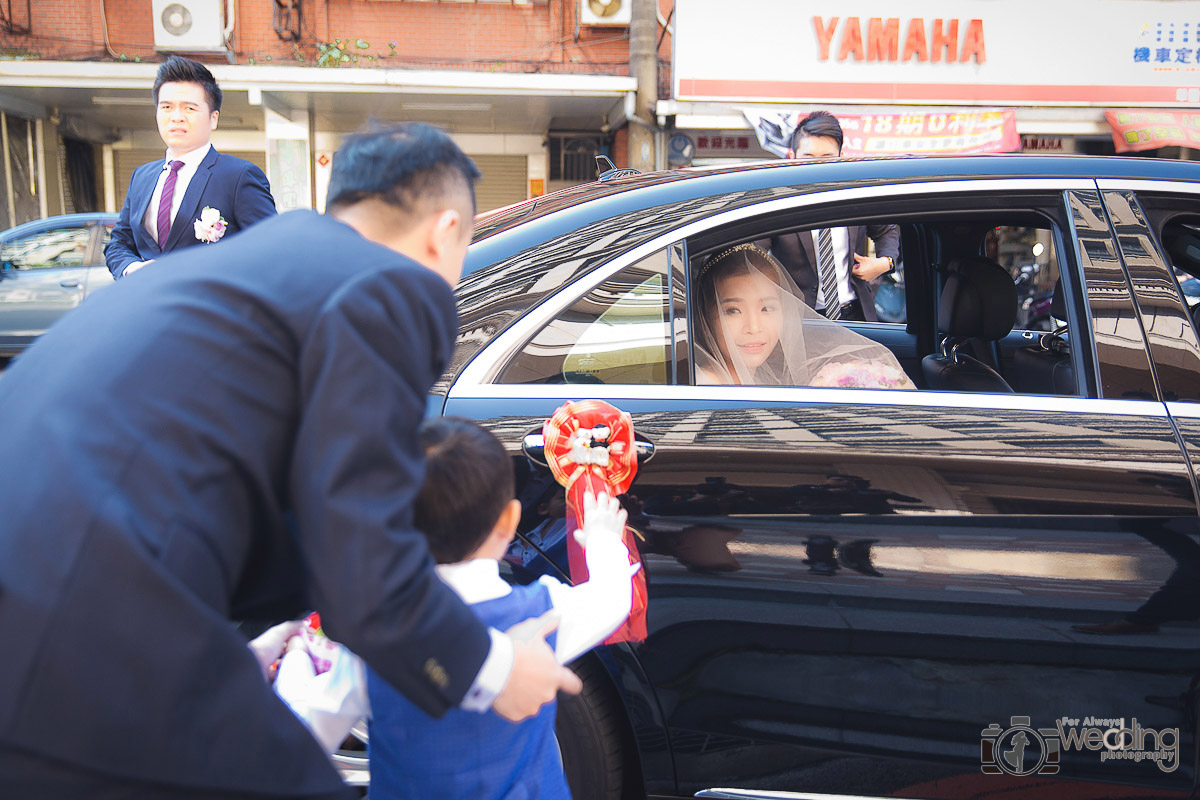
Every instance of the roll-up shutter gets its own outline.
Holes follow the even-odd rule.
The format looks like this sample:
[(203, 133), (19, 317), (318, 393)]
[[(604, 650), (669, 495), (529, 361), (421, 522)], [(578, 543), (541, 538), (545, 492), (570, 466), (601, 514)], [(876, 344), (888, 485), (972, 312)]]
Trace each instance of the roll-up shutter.
[(473, 155), (472, 158), (483, 174), (475, 187), (478, 212), (482, 212), (525, 200), (527, 196), (527, 158), (523, 155), (516, 156), (506, 155)]
[[(165, 148), (152, 150), (114, 150), (114, 165), (116, 200), (119, 209), (123, 204), (133, 172), (139, 166), (148, 162), (165, 158)], [(254, 164), (266, 172), (266, 153), (261, 151), (243, 152), (231, 152), (221, 151), (223, 155), (229, 155), (241, 158)]]

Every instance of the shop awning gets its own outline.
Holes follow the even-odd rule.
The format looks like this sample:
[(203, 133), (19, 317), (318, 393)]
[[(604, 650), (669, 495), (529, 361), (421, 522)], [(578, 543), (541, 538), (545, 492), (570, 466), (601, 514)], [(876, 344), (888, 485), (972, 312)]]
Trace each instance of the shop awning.
[[(968, 154), (1019, 151), (1021, 146), (1014, 109), (970, 112), (919, 112), (892, 114), (836, 114), (844, 133), (843, 156), (910, 154)], [(785, 155), (791, 135), (805, 113), (785, 111), (745, 108), (743, 113), (756, 133), (763, 148), (780, 156)]]
[(1105, 111), (1106, 118), (1111, 127), (1116, 153), (1143, 151), (1168, 146), (1179, 146), (1200, 148), (1200, 113), (1181, 111), (1149, 111), (1138, 109), (1110, 109)]

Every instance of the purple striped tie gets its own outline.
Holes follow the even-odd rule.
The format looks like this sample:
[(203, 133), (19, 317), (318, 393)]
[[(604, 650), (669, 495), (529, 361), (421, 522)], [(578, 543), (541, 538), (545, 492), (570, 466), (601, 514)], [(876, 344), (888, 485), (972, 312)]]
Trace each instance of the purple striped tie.
[(164, 249), (171, 227), (171, 210), (175, 186), (179, 169), (183, 166), (183, 162), (178, 160), (169, 162), (170, 172), (166, 178), (164, 183), (157, 215), (157, 222), (158, 242), (160, 249)]

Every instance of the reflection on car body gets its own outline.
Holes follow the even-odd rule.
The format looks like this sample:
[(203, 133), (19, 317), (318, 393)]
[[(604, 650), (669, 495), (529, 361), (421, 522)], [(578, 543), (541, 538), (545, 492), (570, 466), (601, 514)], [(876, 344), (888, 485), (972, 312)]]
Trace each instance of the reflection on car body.
[[(980, 733), (1028, 716), (1033, 730), (1064, 717), (1127, 717), (1147, 728), (1177, 729), (1186, 745), (1177, 770), (1064, 746), (1046, 791), (1100, 799), (1121, 783), (1135, 793), (1185, 792), (1193, 784), (1194, 686), (1200, 682), (1200, 604), (1184, 602), (1150, 634), (1134, 637), (1078, 630), (1131, 615), (1183, 568), (1171, 552), (1191, 552), (1199, 533), (1193, 464), (1200, 456), (1200, 346), (1181, 282), (1200, 277), (1194, 231), (1200, 222), (1200, 169), (1195, 164), (1110, 158), (972, 157), (772, 164), (642, 175), (568, 190), (480, 217), (460, 289), (461, 336), (453, 362), (433, 398), (443, 413), (474, 417), (498, 433), (517, 459), (526, 513), (509, 561), (516, 581), (566, 572), (562, 510), (546, 470), (520, 456), (522, 440), (567, 399), (598, 396), (633, 414), (636, 431), (656, 447), (624, 500), (641, 540), (649, 587), (648, 639), (584, 657), (589, 693), (571, 703), (560, 727), (565, 762), (578, 796), (620, 796), (620, 785), (660, 795), (784, 792), (960, 798), (1017, 789), (1036, 774), (1037, 746), (982, 771)], [(904, 278), (880, 323), (841, 323), (891, 350), (919, 391), (696, 385), (693, 319), (697, 265), (720, 249), (782, 233), (848, 224), (899, 224)], [(1014, 279), (1010, 302), (970, 293), (976, 269)], [(1017, 305), (1039, 293), (1055, 295), (1058, 331), (1028, 330), (1041, 316)]]
[[(589, 692), (565, 703), (559, 731), (565, 762), (578, 797), (661, 796), (761, 796), (768, 791), (840, 795), (967, 798), (1043, 784), (1045, 793), (1082, 798), (1189, 791), (1194, 777), (1195, 687), (1200, 681), (1200, 602), (1172, 601), (1172, 616), (1140, 636), (1080, 630), (1129, 617), (1167, 584), (1177, 587), (1188, 576), (1199, 530), (1194, 464), (1200, 457), (1200, 345), (1178, 274), (1200, 278), (1193, 232), (1200, 223), (1200, 166), (1180, 162), (1023, 156), (787, 162), (637, 176), (572, 189), (481, 217), (458, 292), (461, 326), (457, 352), (432, 401), (442, 412), (480, 420), (504, 440), (517, 461), (526, 516), (509, 558), (514, 580), (566, 574), (563, 520), (547, 470), (522, 456), (523, 440), (565, 400), (600, 397), (631, 413), (637, 433), (655, 446), (624, 501), (641, 543), (649, 590), (648, 640), (608, 647), (581, 660)], [(853, 224), (899, 225), (903, 268), (880, 323), (840, 322), (891, 351), (918, 391), (772, 386), (696, 386), (693, 313), (698, 266), (715, 252), (782, 233)], [(1150, 758), (1117, 760), (1066, 743), (1055, 753), (1057, 772), (1038, 774), (1038, 741), (1031, 733), (1019, 753), (994, 732), (985, 744), (1011, 757), (981, 761), (981, 731), (1003, 731), (1025, 718), (1030, 731), (1086, 716), (1128, 719), (1182, 737), (1178, 768), (1168, 772)], [(1024, 279), (1055, 298), (1057, 331), (1029, 330), (1034, 314), (1018, 317)], [(1014, 283), (1005, 292), (977, 292), (999, 276)]]

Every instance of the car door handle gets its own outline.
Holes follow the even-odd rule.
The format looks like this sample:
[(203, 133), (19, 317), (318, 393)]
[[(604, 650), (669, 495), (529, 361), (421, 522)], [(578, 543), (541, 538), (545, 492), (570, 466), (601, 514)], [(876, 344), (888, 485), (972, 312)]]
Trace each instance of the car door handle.
[(75, 278), (69, 278), (60, 281), (60, 286), (64, 288), (77, 288), (81, 285), (79, 279)]
[[(525, 435), (522, 442), (522, 451), (529, 460), (541, 466), (547, 466), (544, 451), (544, 437), (539, 428)], [(635, 437), (634, 444), (637, 451), (638, 464), (644, 464), (650, 460), (656, 451), (655, 445), (651, 442), (640, 437)]]

